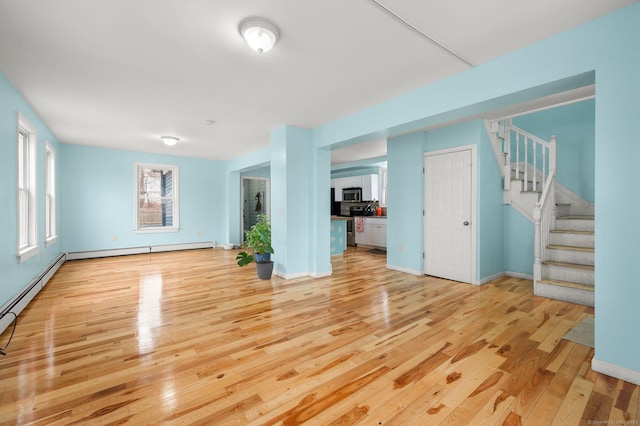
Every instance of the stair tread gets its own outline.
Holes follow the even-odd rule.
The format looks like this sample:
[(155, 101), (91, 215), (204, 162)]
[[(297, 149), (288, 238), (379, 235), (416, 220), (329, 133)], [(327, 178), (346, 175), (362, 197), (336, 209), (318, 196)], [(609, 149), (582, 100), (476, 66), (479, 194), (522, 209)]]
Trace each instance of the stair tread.
[(596, 250), (592, 247), (569, 246), (567, 245), (558, 245), (550, 244), (552, 245), (547, 245), (547, 248), (550, 249), (570, 250), (574, 251), (593, 252)]
[(555, 219), (560, 220), (595, 220), (595, 217), (592, 215), (569, 215), (567, 216), (559, 216)]
[(554, 233), (570, 234), (587, 235), (595, 235), (595, 232), (593, 231), (572, 230), (568, 230), (560, 229), (558, 230), (552, 230), (549, 232)]
[(542, 262), (543, 265), (558, 266), (569, 268), (585, 270), (590, 271), (594, 271), (594, 266), (590, 265), (585, 265), (573, 263), (564, 262), (552, 261), (546, 261)]
[(590, 285), (566, 281), (543, 278), (539, 282), (541, 283), (554, 285), (563, 287), (567, 287), (587, 291), (594, 292), (594, 286)]
[(556, 203), (556, 206), (571, 206), (571, 203)]

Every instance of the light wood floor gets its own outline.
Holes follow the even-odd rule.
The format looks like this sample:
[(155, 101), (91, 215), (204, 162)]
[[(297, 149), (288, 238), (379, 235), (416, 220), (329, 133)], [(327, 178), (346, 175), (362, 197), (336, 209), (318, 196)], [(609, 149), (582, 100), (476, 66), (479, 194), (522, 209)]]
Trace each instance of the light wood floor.
[[(592, 349), (566, 340), (561, 337), (584, 318), (592, 315), (594, 309), (533, 296), (531, 281), (504, 278), (480, 287), (427, 277), (418, 277), (385, 269), (385, 256), (359, 248), (332, 259), (335, 274), (329, 278), (261, 281), (255, 278), (254, 265), (241, 269), (234, 264), (235, 251), (200, 250), (67, 262), (19, 319), (17, 330), (6, 356), (0, 358), (0, 423), (5, 424), (138, 424), (310, 425), (561, 424), (638, 424), (639, 387), (591, 371)], [(3, 346), (9, 334), (5, 332), (1, 339)]]

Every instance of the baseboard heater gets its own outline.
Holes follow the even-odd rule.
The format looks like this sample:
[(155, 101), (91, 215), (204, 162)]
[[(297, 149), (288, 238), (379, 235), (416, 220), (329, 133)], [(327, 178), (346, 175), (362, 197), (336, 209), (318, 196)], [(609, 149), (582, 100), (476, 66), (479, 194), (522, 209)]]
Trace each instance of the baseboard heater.
[(23, 289), (19, 294), (15, 296), (0, 308), (0, 334), (4, 332), (38, 293), (66, 260), (74, 260), (125, 255), (160, 252), (184, 250), (208, 248), (215, 248), (215, 242), (199, 242), (197, 243), (173, 244), (169, 245), (149, 246), (134, 248), (65, 253), (61, 254), (51, 263), (47, 267), (44, 271), (28, 284)]
[(22, 291), (7, 302), (0, 310), (0, 334), (5, 331), (31, 301), (46, 284), (55, 273), (66, 260), (66, 255), (62, 253), (45, 268), (45, 270), (24, 287)]
[(87, 251), (83, 252), (73, 252), (67, 253), (67, 260), (75, 260), (95, 258), (119, 256), (160, 252), (210, 248), (215, 248), (213, 240), (208, 242), (189, 243), (151, 246), (104, 250)]

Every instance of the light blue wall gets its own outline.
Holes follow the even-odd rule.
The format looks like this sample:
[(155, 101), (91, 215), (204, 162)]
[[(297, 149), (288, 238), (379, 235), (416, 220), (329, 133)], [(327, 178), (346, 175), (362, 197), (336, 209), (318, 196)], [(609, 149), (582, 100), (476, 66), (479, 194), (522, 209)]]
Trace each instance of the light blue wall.
[(545, 140), (550, 140), (551, 135), (556, 135), (557, 141), (557, 181), (587, 201), (593, 203), (595, 199), (595, 99), (589, 100), (514, 118), (513, 124)]
[(309, 275), (314, 276), (329, 275), (331, 271), (330, 254), (330, 206), (328, 197), (330, 185), (330, 151), (322, 149), (314, 149), (311, 131), (291, 126), (285, 126), (271, 132), (271, 136), (272, 244), (274, 251), (274, 270), (279, 276), (290, 277)]
[(464, 123), (427, 132), (425, 148), (425, 152), (435, 151), (467, 145), (476, 145), (477, 168), (474, 172), (477, 180), (477, 218), (476, 229), (477, 261), (475, 277), (479, 280), (504, 272), (504, 227), (502, 189), (502, 177), (495, 158), (483, 121), (475, 120)]
[[(640, 194), (635, 187), (636, 162), (640, 155), (640, 145), (637, 132), (638, 102), (640, 98), (640, 81), (637, 77), (640, 61), (637, 47), (640, 43), (640, 3), (635, 4), (486, 63), (393, 99), (326, 124), (312, 130), (316, 147), (323, 148), (348, 141), (368, 140), (411, 132), (424, 128), (443, 125), (455, 120), (525, 101), (591, 84), (596, 83), (595, 120), (595, 152), (596, 244), (596, 347), (595, 360), (640, 372), (640, 340), (627, 338), (636, 334), (640, 321), (634, 312), (640, 293), (635, 266), (638, 250), (634, 242), (640, 240), (640, 228), (631, 226), (640, 210)], [(413, 223), (413, 212), (403, 213), (398, 209), (395, 214), (406, 214), (409, 222)], [(390, 217), (395, 213), (389, 204)], [(388, 200), (392, 202), (391, 186)], [(390, 165), (389, 178), (392, 185)]]
[(596, 160), (595, 189), (596, 207), (595, 211), (596, 239), (595, 270), (596, 278), (595, 306), (596, 318), (595, 325), (596, 359), (614, 365), (640, 372), (640, 339), (631, 336), (637, 336), (640, 325), (640, 317), (637, 313), (640, 299), (640, 283), (637, 266), (640, 253), (636, 244), (640, 239), (640, 227), (635, 226), (640, 208), (640, 193), (637, 189), (637, 173), (640, 154), (640, 139), (638, 132), (640, 81), (637, 74), (640, 67), (640, 55), (638, 49), (640, 45), (640, 4), (636, 3), (594, 23), (595, 28), (591, 32), (598, 59), (596, 74), (596, 137), (595, 156)]
[[(285, 272), (323, 272), (329, 263), (329, 201), (326, 195), (330, 180), (329, 149), (334, 145), (391, 137), (400, 144), (389, 148), (389, 161), (395, 161), (396, 172), (389, 163), (389, 261), (412, 268), (422, 264), (416, 257), (422, 248), (407, 231), (421, 225), (421, 201), (401, 192), (422, 185), (422, 176), (414, 169), (422, 160), (422, 142), (433, 150), (427, 134), (400, 135), (440, 126), (498, 108), (596, 82), (595, 119), (595, 149), (596, 247), (596, 360), (640, 373), (640, 340), (628, 337), (636, 335), (640, 320), (635, 313), (640, 294), (636, 268), (640, 228), (632, 226), (640, 209), (640, 193), (635, 189), (637, 161), (640, 156), (640, 143), (636, 125), (640, 95), (640, 81), (637, 77), (640, 61), (637, 48), (640, 43), (640, 3), (626, 8), (427, 86), (310, 130), (285, 127), (272, 133), (271, 147), (225, 163), (227, 181), (221, 174), (212, 184), (212, 191), (228, 201), (220, 216), (226, 225), (227, 237), (235, 228), (233, 211), (239, 211), (239, 174), (245, 168), (271, 161), (274, 238), (277, 242), (276, 257), (282, 256)], [(77, 217), (76, 208), (92, 201), (78, 194), (66, 195), (77, 188), (96, 191), (80, 182), (73, 183), (70, 176), (63, 180), (63, 233), (74, 223), (66, 213), (78, 219), (82, 229), (69, 237), (63, 234), (64, 247), (101, 247), (116, 229), (119, 236), (131, 228), (133, 214), (118, 196), (125, 181), (115, 177), (116, 189), (106, 188), (98, 177), (91, 179), (119, 207), (115, 218), (105, 218), (102, 212), (88, 218)], [(0, 199), (7, 207), (0, 215), (0, 224), (15, 231), (15, 153), (14, 148), (16, 105), (37, 126), (43, 125), (3, 78), (0, 126), (2, 134), (2, 183)], [(0, 236), (0, 259), (3, 272), (2, 296), (14, 292), (32, 278), (60, 249), (45, 250), (42, 257), (19, 266), (15, 264), (15, 236)], [(485, 236), (495, 230), (495, 222), (485, 226), (484, 222), (495, 209), (495, 193), (484, 194), (494, 177), (480, 170), (480, 249), (485, 251)], [(530, 253), (509, 257), (520, 218), (505, 206), (503, 216), (509, 238), (503, 239), (505, 269), (528, 265)], [(109, 165), (131, 177), (133, 167), (130, 156), (105, 153)], [(68, 157), (62, 156), (63, 165), (72, 168), (71, 174), (86, 178), (83, 165), (74, 166), (73, 161), (84, 161), (72, 148)], [(210, 239), (216, 239), (217, 220), (216, 203), (211, 203), (207, 220), (213, 222)], [(82, 232), (98, 231), (101, 219), (106, 220), (108, 230), (97, 233), (95, 241), (89, 241)], [(482, 274), (494, 270), (498, 262), (485, 258), (478, 267)], [(194, 162), (196, 171), (188, 180), (216, 173)], [(190, 242), (195, 230), (191, 227), (184, 234)], [(217, 182), (223, 182), (227, 190), (213, 189)], [(97, 175), (106, 174), (105, 167), (97, 167)], [(499, 237), (492, 242), (500, 253)], [(126, 244), (137, 245), (139, 240), (131, 239)], [(95, 155), (89, 154), (90, 161), (97, 163)], [(191, 204), (196, 195), (187, 196)], [(125, 191), (132, 192), (130, 181)]]
[(424, 162), (424, 145), (426, 141), (426, 135), (424, 131), (387, 139), (387, 185), (388, 191), (387, 208), (387, 265), (400, 270), (415, 273), (422, 273), (423, 269), (423, 197), (423, 188), (424, 184), (422, 170)]
[[(75, 252), (197, 242), (222, 241), (224, 237), (226, 217), (222, 203), (226, 198), (226, 181), (224, 164), (214, 161), (172, 156), (168, 156), (63, 144), (61, 152), (61, 184), (64, 189), (61, 199), (62, 207), (62, 231), (64, 235), (64, 252)], [(134, 230), (134, 166), (136, 162), (172, 165), (179, 166), (180, 231), (175, 233), (151, 233), (137, 234)], [(118, 239), (113, 242), (113, 235)]]
[(512, 272), (533, 276), (534, 250), (534, 226), (530, 221), (509, 205), (504, 205), (504, 218), (505, 238), (504, 242), (505, 250), (505, 271)]
[(270, 170), (270, 166), (264, 166), (266, 167), (262, 167), (241, 172), (241, 177), (254, 177), (269, 178), (270, 176), (271, 171)]
[(349, 170), (345, 171), (335, 170), (331, 172), (331, 179), (338, 178), (349, 177), (376, 174), (376, 176), (379, 172), (379, 167), (367, 167), (365, 168), (360, 168), (356, 170)]
[[(44, 270), (61, 252), (60, 213), (60, 202), (56, 207), (59, 239), (47, 248), (44, 244), (45, 227), (44, 206), (44, 164), (45, 140), (49, 142), (56, 152), (57, 170), (60, 171), (60, 143), (0, 70), (0, 230), (0, 301), (1, 307)], [(17, 117), (18, 111), (37, 130), (37, 220), (39, 253), (19, 265), (17, 254)], [(56, 191), (59, 196), (61, 192), (60, 179), (57, 179)]]

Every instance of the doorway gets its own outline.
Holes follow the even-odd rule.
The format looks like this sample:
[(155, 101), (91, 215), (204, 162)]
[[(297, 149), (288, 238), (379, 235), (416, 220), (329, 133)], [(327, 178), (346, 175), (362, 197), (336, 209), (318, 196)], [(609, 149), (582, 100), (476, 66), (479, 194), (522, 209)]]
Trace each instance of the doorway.
[(424, 274), (472, 284), (475, 274), (475, 164), (475, 146), (425, 153), (424, 194), (424, 243), (425, 251)]
[(242, 227), (241, 231), (242, 239), (244, 243), (245, 232), (251, 228), (257, 221), (259, 214), (269, 214), (270, 209), (269, 202), (270, 204), (269, 182), (269, 178), (253, 177), (242, 177), (242, 189), (241, 193), (242, 205), (242, 216), (241, 221)]

